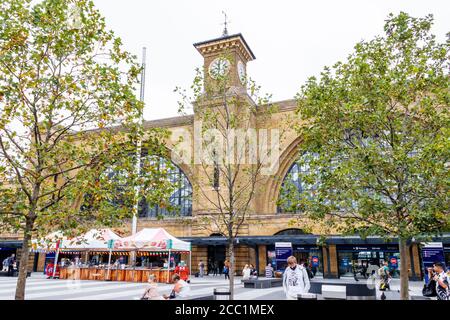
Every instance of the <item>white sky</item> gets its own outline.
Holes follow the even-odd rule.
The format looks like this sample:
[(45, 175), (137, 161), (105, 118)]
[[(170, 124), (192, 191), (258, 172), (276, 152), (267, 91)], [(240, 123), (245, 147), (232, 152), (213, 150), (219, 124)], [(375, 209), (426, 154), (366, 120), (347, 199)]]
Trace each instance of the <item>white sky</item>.
[(206, 0), (170, 0), (160, 1), (138, 0), (93, 0), (97, 7), (106, 19), (108, 27), (121, 37), (126, 49), (141, 58), (142, 47), (147, 46), (147, 66), (145, 96), (146, 105), (144, 115), (146, 120), (177, 116), (177, 103), (178, 97), (173, 91), (176, 86), (189, 89), (195, 74), (194, 69), (203, 65), (202, 57), (191, 44), (221, 36), (223, 19), (222, 10), (226, 11), (230, 21), (229, 34), (242, 33), (257, 58), (248, 64), (247, 72), (262, 88), (263, 92), (272, 93), (274, 101), (292, 99), (306, 79), (312, 75), (318, 75), (325, 65), (331, 65), (339, 60), (344, 60), (357, 42), (363, 39), (368, 40), (383, 32), (384, 21), (390, 12), (396, 13), (403, 11), (417, 17), (432, 13), (435, 19), (433, 31), (440, 41), (444, 41), (446, 33), (450, 31), (450, 1), (442, 0), (379, 0), (375, 1), (347, 0), (333, 1), (275, 0), (226, 0), (222, 1)]

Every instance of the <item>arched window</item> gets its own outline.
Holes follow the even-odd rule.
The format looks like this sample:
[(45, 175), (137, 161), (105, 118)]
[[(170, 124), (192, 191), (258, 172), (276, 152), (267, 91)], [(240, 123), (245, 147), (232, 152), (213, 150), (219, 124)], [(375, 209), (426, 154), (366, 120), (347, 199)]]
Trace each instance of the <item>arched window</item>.
[[(191, 184), (181, 169), (172, 162), (162, 157), (154, 156), (149, 156), (145, 150), (144, 150), (141, 156), (141, 175), (145, 175), (147, 166), (145, 165), (146, 161), (150, 161), (152, 170), (159, 172), (166, 172), (166, 178), (173, 189), (165, 206), (155, 205), (150, 206), (145, 197), (139, 201), (138, 213), (139, 217), (178, 216), (192, 216), (192, 188)], [(127, 173), (118, 170), (114, 166), (110, 166), (102, 173), (101, 177), (107, 181), (114, 180), (114, 184), (109, 185), (105, 182), (104, 187), (115, 188), (114, 192), (110, 192), (115, 196), (106, 200), (110, 205), (126, 207), (130, 210), (130, 203), (125, 204), (121, 197), (121, 192), (126, 189), (127, 177)], [(84, 195), (84, 200), (79, 211), (85, 211), (94, 208), (92, 196), (88, 193)], [(129, 156), (134, 158), (134, 155)]]
[(277, 212), (280, 213), (284, 212), (289, 213), (297, 213), (302, 211), (294, 207), (293, 202), (303, 196), (311, 197), (316, 186), (309, 184), (301, 178), (302, 176), (311, 174), (310, 170), (309, 161), (317, 156), (307, 153), (302, 156), (302, 161), (297, 161), (293, 163), (284, 178), (282, 183), (278, 203)]
[[(160, 171), (161, 170), (167, 169), (167, 178), (174, 187), (174, 190), (169, 198), (169, 207), (162, 207), (159, 205), (149, 206), (145, 198), (140, 201), (139, 208), (139, 217), (146, 217), (171, 216), (192, 216), (192, 186), (185, 174), (179, 167), (169, 160), (161, 157), (152, 157), (151, 161), (155, 161)], [(145, 174), (145, 172), (141, 172), (141, 174)]]
[[(324, 170), (318, 170), (316, 165), (316, 169), (312, 169), (310, 165), (315, 159), (318, 159), (318, 155), (311, 153), (304, 153), (297, 161), (293, 163), (283, 180), (280, 191), (277, 210), (278, 213), (298, 213), (303, 211), (298, 205), (299, 200), (310, 200), (317, 195), (321, 184), (321, 179), (325, 170), (329, 174), (334, 174), (338, 169), (341, 162), (346, 160), (345, 156), (341, 156), (334, 158)], [(332, 206), (334, 211), (357, 210), (359, 207), (358, 198), (349, 198), (335, 189), (328, 189), (321, 193), (321, 200), (323, 204)], [(388, 205), (392, 205), (391, 199), (379, 192), (375, 192), (368, 188), (363, 187), (356, 189), (374, 201)]]

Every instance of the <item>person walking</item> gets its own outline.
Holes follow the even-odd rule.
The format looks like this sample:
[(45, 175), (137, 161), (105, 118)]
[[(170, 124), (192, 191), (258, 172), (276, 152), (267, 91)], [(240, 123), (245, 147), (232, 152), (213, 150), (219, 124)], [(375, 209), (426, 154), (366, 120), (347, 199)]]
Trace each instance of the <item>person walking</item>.
[(352, 261), (352, 270), (353, 276), (355, 281), (359, 281), (357, 277), (358, 270), (357, 263), (356, 261)]
[(250, 278), (251, 273), (251, 269), (250, 269), (248, 264), (246, 264), (243, 269), (242, 272), (242, 280), (249, 280)]
[(212, 272), (213, 267), (212, 260), (210, 259), (208, 259), (207, 265), (206, 276), (209, 276), (210, 272)]
[(380, 278), (380, 289), (381, 291), (385, 291), (387, 289), (391, 290), (390, 289), (390, 284), (389, 286), (390, 279), (390, 275), (389, 271), (388, 262), (384, 260), (383, 265), (378, 271), (378, 274)]
[(310, 287), (310, 283), (308, 275), (306, 270), (301, 264), (297, 264), (297, 260), (294, 256), (290, 256), (287, 260), (288, 265), (285, 270), (283, 276), (283, 288), (285, 293), (288, 300), (297, 300), (298, 294), (305, 293), (309, 292)]
[(213, 268), (213, 275), (216, 276), (218, 275), (219, 269), (219, 265), (217, 261), (214, 261)]
[(12, 254), (8, 259), (8, 273), (7, 275), (12, 277), (14, 274), (14, 269), (15, 259), (16, 261), (15, 256), (15, 254)]
[(435, 280), (436, 284), (436, 289), (437, 299), (440, 300), (450, 300), (449, 280), (444, 270), (444, 265), (440, 262), (436, 262), (434, 265), (434, 270), (435, 274), (433, 278)]
[(258, 272), (254, 266), (252, 265), (254, 264), (250, 264), (249, 266), (250, 270), (250, 278), (257, 278), (258, 276)]
[(309, 279), (311, 280), (314, 276), (307, 262), (304, 262), (303, 265), (307, 272)]
[(199, 276), (202, 277), (204, 276), (204, 271), (205, 265), (203, 261), (201, 259), (198, 265), (199, 267)]
[(4, 259), (2, 263), (3, 268), (2, 271), (3, 272), (7, 272), (8, 270), (8, 261), (9, 257), (8, 257)]
[(148, 286), (145, 291), (143, 296), (142, 296), (141, 300), (165, 300), (163, 296), (158, 292), (157, 284), (155, 281), (155, 275), (151, 274), (148, 278)]
[(229, 275), (230, 269), (230, 262), (227, 260), (225, 260), (223, 270), (224, 276), (225, 274), (225, 279), (230, 279)]

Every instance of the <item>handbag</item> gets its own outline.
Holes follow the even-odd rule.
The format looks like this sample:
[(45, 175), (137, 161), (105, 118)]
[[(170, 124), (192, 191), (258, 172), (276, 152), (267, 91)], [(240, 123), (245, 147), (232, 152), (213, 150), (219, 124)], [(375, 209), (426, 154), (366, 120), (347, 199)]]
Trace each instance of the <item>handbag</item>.
[(426, 297), (436, 297), (437, 295), (436, 288), (436, 284), (435, 280), (431, 280), (426, 284), (425, 284), (423, 289), (422, 290), (422, 295)]
[(148, 296), (147, 295), (147, 294), (149, 290), (150, 289), (146, 289), (146, 290), (143, 295), (140, 299), (141, 300), (149, 300)]

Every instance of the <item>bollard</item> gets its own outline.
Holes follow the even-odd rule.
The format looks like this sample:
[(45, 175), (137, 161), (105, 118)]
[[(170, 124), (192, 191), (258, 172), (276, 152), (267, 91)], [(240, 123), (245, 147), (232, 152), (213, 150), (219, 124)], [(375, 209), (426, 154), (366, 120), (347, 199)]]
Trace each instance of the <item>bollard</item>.
[(214, 300), (230, 300), (230, 297), (231, 293), (228, 288), (215, 288), (214, 291)]

